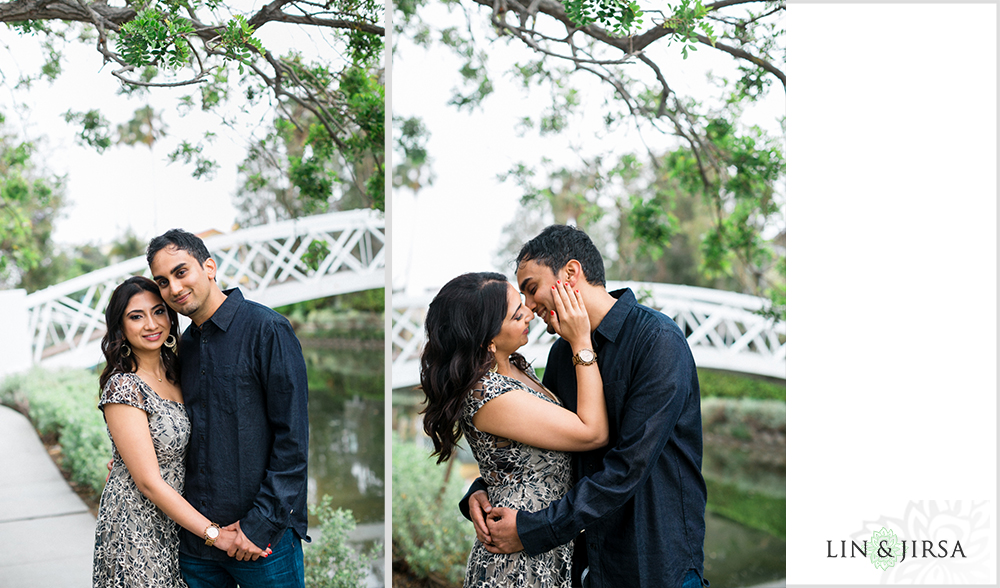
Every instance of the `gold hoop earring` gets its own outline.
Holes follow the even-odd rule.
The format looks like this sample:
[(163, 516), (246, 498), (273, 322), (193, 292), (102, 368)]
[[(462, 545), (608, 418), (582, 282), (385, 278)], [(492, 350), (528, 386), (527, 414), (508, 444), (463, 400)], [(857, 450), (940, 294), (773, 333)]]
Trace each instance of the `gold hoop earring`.
[(127, 343), (123, 343), (121, 348), (122, 350), (121, 352), (123, 357), (128, 357), (131, 353), (131, 349), (128, 345)]
[(171, 351), (176, 354), (177, 341), (175, 337), (171, 333), (164, 342), (164, 346), (168, 348)]

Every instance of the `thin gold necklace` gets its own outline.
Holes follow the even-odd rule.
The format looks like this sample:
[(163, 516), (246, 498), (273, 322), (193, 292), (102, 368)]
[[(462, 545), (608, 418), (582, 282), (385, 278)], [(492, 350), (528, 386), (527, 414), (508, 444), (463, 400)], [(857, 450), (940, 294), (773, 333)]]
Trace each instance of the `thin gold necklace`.
[(162, 377), (158, 377), (153, 373), (149, 372), (141, 368), (136, 368), (142, 371), (143, 371), (148, 374), (151, 375), (158, 380), (158, 382), (162, 383), (163, 381)]

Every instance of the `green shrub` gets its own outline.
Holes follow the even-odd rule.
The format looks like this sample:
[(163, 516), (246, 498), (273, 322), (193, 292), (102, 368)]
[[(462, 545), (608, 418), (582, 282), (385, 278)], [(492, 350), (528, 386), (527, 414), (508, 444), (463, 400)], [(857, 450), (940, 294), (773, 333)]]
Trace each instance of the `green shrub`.
[(724, 398), (742, 398), (764, 400), (775, 400), (786, 401), (784, 381), (706, 369), (698, 369), (701, 398), (717, 397)]
[(331, 506), (332, 497), (324, 495), (319, 504), (309, 506), (309, 513), (318, 518), (320, 524), (318, 534), (311, 543), (304, 546), (305, 584), (308, 588), (364, 588), (369, 566), (377, 557), (378, 547), (361, 554), (349, 545), (349, 534), (357, 526), (351, 510), (338, 509), (334, 510)]
[(428, 451), (411, 442), (402, 442), (394, 431), (392, 443), (393, 468), (392, 479), (392, 537), (394, 543), (414, 573), (420, 577), (439, 576), (451, 583), (461, 585), (464, 578), (467, 559), (475, 537), (472, 524), (461, 516), (457, 506), (464, 493), (464, 482), (455, 474), (448, 483), (444, 482), (445, 467), (436, 465)]
[(25, 390), (25, 384), (26, 374), (14, 374), (0, 381), (0, 404), (11, 407), (21, 412), (27, 412), (28, 408), (28, 399)]
[(99, 396), (98, 375), (86, 370), (70, 370), (48, 371), (37, 368), (27, 373), (8, 377), (0, 388), (0, 401), (15, 408), (27, 406), (29, 417), (40, 435), (56, 435), (63, 451), (64, 464), (70, 471), (73, 482), (92, 488), (99, 496), (107, 475), (106, 465), (112, 454), (111, 442), (107, 435), (102, 413), (97, 407)]

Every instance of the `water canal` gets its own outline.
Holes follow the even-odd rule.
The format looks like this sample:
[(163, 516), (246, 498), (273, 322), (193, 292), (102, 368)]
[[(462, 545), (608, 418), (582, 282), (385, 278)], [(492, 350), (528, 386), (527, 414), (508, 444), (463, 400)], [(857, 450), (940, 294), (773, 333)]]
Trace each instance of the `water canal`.
[[(360, 341), (325, 340), (300, 336), (307, 367), (309, 382), (310, 453), (309, 460), (309, 504), (315, 504), (325, 495), (333, 496), (332, 507), (352, 510), (359, 527), (353, 535), (361, 547), (369, 547), (377, 540), (380, 544), (384, 538), (385, 460), (384, 433), (384, 357), (382, 340)], [(369, 588), (381, 588), (384, 584), (384, 560), (374, 563), (368, 581)], [(310, 516), (310, 528), (319, 523)]]

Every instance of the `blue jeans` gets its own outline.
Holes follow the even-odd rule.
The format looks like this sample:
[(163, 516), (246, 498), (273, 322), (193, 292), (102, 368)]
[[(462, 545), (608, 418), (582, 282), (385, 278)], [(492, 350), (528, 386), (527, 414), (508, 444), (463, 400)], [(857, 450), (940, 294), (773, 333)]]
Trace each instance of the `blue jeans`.
[(234, 557), (222, 562), (193, 557), (180, 553), (179, 558), (181, 573), (190, 588), (236, 588), (237, 584), (242, 588), (304, 588), (304, 569), (301, 542), (291, 529), (287, 529), (268, 557), (261, 557), (254, 561), (237, 561)]
[(695, 570), (688, 570), (683, 581), (681, 588), (702, 588), (703, 584), (701, 579), (698, 574)]

